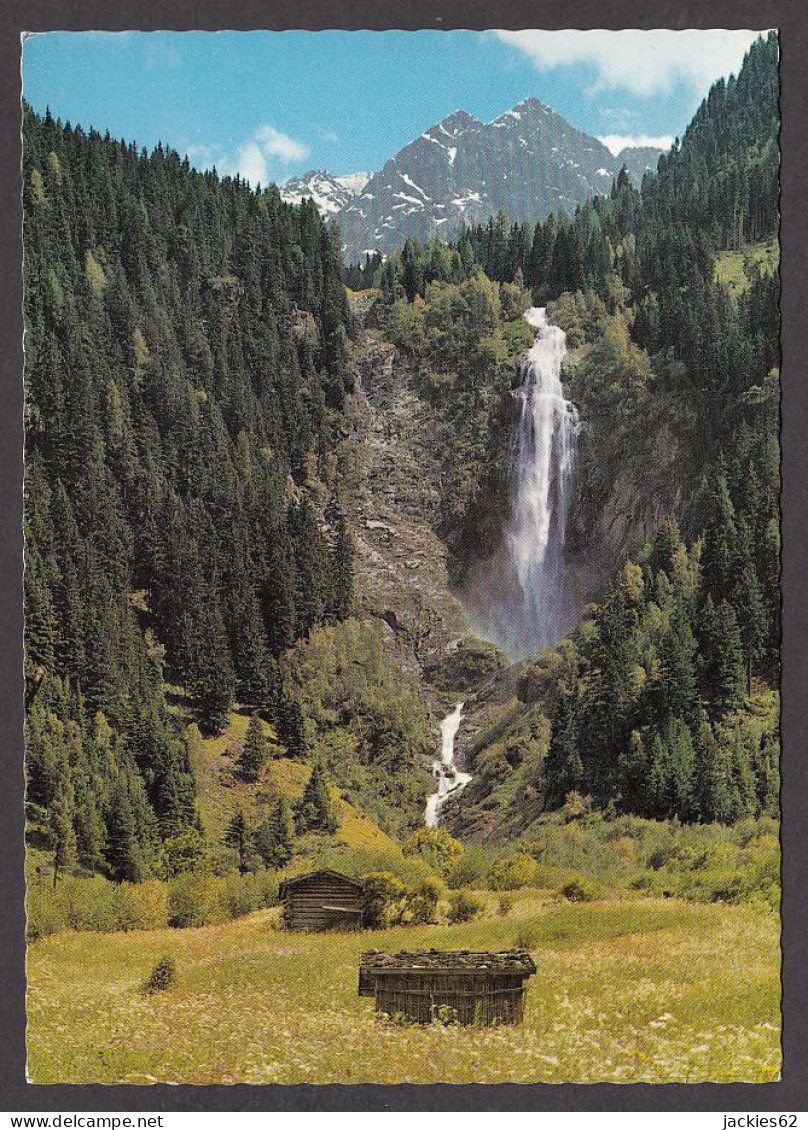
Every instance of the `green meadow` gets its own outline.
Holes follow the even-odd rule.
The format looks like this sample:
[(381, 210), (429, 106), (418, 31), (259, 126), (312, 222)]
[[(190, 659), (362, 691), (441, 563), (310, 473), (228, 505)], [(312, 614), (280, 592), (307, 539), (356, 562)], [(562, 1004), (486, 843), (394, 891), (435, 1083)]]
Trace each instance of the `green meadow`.
[[(65, 932), (37, 940), (28, 947), (28, 1074), (35, 1083), (242, 1083), (623, 1082), (774, 1081), (781, 1074), (779, 917), (761, 905), (696, 904), (677, 899), (622, 897), (572, 904), (541, 890), (517, 891), (505, 907), (488, 891), (482, 918), (458, 926), (436, 925), (347, 934), (295, 934), (280, 930), (277, 906), (218, 926), (119, 933)], [(492, 948), (526, 944), (539, 970), (528, 982), (524, 1024), (517, 1027), (475, 1028), (401, 1025), (375, 1013), (372, 1000), (357, 997), (358, 954), (366, 948)], [(168, 989), (147, 994), (142, 987), (156, 963), (167, 956), (175, 961), (176, 979)]]

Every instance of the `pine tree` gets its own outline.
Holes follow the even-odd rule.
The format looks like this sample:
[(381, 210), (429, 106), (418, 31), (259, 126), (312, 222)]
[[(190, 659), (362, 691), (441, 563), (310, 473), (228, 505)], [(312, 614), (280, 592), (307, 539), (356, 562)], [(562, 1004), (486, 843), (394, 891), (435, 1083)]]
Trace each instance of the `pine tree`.
[(723, 600), (715, 607), (709, 594), (702, 609), (700, 630), (703, 665), (702, 675), (705, 685), (706, 696), (713, 706), (713, 713), (717, 716), (739, 704), (742, 700), (746, 684), (746, 666), (742, 641), (735, 612), (727, 600)]
[(307, 751), (307, 744), (305, 723), (303, 711), (299, 701), (285, 692), (280, 699), (276, 724), (277, 733), (286, 750), (287, 756), (296, 760), (301, 760), (305, 758)]
[(246, 873), (252, 869), (252, 835), (247, 819), (243, 810), (239, 806), (235, 811), (225, 831), (225, 843), (236, 851), (238, 860), (238, 869), (240, 873)]
[(145, 876), (145, 867), (138, 839), (137, 826), (129, 789), (122, 773), (118, 778), (113, 788), (107, 822), (107, 848), (106, 857), (114, 879), (140, 882)]
[(552, 718), (550, 741), (544, 767), (546, 785), (545, 808), (552, 809), (560, 807), (569, 792), (580, 790), (583, 783), (584, 771), (579, 749), (578, 712), (578, 698), (575, 691), (567, 691), (561, 697)]
[(253, 714), (248, 725), (244, 743), (237, 763), (239, 772), (242, 778), (247, 781), (255, 781), (267, 760), (268, 752), (267, 741), (262, 722), (257, 714)]
[(271, 805), (268, 813), (255, 829), (254, 838), (255, 849), (267, 867), (274, 868), (281, 868), (292, 858), (294, 843), (294, 824), (289, 803), (284, 797), (278, 797)]
[(74, 826), (75, 810), (74, 793), (68, 777), (65, 773), (60, 776), (55, 795), (50, 804), (50, 823), (53, 846), (53, 884), (56, 888), (59, 873), (68, 871), (77, 862), (77, 840)]
[(353, 601), (353, 542), (343, 513), (340, 511), (336, 526), (336, 539), (332, 556), (332, 570), (330, 610), (331, 617), (337, 621), (342, 621), (350, 615)]
[(315, 759), (310, 776), (301, 799), (296, 808), (295, 823), (297, 833), (314, 832), (332, 834), (337, 830), (338, 822), (331, 803), (325, 772), (320, 761)]

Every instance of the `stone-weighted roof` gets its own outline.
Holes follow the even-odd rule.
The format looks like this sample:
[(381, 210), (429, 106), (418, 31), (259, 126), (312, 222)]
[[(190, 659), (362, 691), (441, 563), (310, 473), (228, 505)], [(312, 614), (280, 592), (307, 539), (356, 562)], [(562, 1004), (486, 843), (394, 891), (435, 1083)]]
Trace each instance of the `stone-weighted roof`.
[(457, 972), (531, 975), (536, 972), (536, 967), (529, 953), (521, 948), (499, 951), (476, 951), (460, 950), (446, 951), (431, 949), (390, 953), (374, 950), (363, 953), (360, 959), (360, 968), (364, 973), (382, 972), (415, 974), (435, 972)]

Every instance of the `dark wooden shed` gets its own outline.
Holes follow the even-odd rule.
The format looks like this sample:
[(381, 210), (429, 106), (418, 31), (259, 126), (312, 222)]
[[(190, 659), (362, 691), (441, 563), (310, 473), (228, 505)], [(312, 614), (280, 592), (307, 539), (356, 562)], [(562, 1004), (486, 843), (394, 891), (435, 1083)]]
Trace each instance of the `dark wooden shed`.
[(528, 951), (515, 949), (499, 952), (489, 952), (421, 950), (412, 952), (385, 953), (374, 950), (361, 954), (358, 994), (375, 998), (376, 1009), (390, 1015), (401, 1014), (417, 1022), (427, 1023), (436, 1017), (445, 1016), (463, 1024), (521, 1023), (524, 1013), (525, 980), (537, 971)]
[(318, 870), (288, 879), (281, 883), (279, 893), (283, 906), (283, 920), (287, 928), (295, 930), (321, 931), (326, 930), (348, 930), (361, 928), (363, 911), (363, 885), (360, 881), (330, 870)]

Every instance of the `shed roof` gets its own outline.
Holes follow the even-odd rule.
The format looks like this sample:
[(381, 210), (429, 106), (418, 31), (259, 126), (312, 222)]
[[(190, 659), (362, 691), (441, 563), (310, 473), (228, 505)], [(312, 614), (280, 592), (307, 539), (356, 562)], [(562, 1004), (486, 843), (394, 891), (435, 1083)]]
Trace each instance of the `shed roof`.
[(337, 879), (346, 883), (361, 891), (364, 887), (362, 881), (329, 869), (320, 869), (291, 877), (283, 881), (279, 887), (279, 891), (280, 897), (283, 897), (285, 890), (295, 886), (305, 881), (315, 878), (322, 878)]
[(432, 972), (457, 972), (531, 975), (536, 972), (536, 967), (529, 953), (521, 948), (501, 951), (472, 951), (464, 950), (444, 951), (432, 949), (389, 953), (373, 950), (362, 953), (359, 966), (365, 972), (421, 974)]

